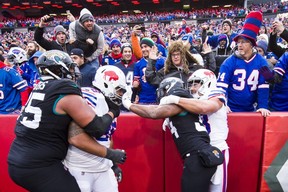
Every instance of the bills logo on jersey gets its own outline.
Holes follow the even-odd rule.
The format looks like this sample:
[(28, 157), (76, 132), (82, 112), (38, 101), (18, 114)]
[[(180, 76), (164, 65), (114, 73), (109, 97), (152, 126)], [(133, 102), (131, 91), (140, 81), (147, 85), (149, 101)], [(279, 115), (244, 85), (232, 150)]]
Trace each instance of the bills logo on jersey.
[(120, 78), (119, 77), (116, 73), (117, 72), (111, 71), (105, 71), (104, 74), (104, 79), (108, 80), (109, 81), (116, 81)]

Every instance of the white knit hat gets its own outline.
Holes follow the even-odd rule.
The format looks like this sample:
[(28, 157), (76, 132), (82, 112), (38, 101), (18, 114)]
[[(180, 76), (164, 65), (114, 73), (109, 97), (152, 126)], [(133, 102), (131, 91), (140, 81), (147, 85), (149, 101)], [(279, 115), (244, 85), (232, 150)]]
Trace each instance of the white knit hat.
[(94, 21), (94, 18), (92, 14), (88, 9), (84, 8), (83, 8), (80, 13), (79, 21), (83, 24), (85, 21), (90, 20)]

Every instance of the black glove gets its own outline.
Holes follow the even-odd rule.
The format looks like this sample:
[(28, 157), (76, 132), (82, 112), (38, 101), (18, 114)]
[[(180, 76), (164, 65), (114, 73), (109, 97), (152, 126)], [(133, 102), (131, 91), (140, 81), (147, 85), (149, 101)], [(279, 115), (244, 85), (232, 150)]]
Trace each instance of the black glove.
[(263, 76), (265, 80), (269, 82), (269, 81), (273, 80), (274, 76), (273, 72), (266, 66), (264, 66), (259, 69), (259, 73)]
[(169, 91), (167, 94), (168, 95), (173, 95), (186, 98), (192, 98), (192, 97), (189, 91), (183, 88), (179, 87), (176, 87), (170, 90)]
[(123, 177), (123, 173), (121, 168), (115, 163), (113, 161), (113, 166), (111, 168), (113, 171), (118, 182), (121, 182)]
[(119, 106), (113, 102), (112, 102), (110, 98), (106, 97), (105, 98), (106, 102), (109, 108), (109, 111), (113, 113), (114, 117), (115, 118), (119, 116), (120, 114), (120, 106)]
[(107, 153), (105, 157), (106, 158), (116, 163), (118, 163), (123, 164), (126, 160), (127, 156), (126, 158), (126, 152), (124, 150), (116, 149), (115, 150), (113, 149), (107, 148)]

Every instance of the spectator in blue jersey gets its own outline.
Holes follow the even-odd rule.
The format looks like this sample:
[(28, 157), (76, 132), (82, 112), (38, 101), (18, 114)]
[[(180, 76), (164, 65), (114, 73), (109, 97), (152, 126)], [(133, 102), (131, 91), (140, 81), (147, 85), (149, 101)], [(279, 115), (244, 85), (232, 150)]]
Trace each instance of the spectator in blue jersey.
[(162, 54), (163, 57), (167, 57), (167, 50), (165, 44), (160, 38), (158, 33), (154, 31), (151, 34), (151, 38), (154, 42), (158, 49), (158, 52)]
[(18, 71), (24, 80), (26, 80), (28, 86), (27, 88), (29, 95), (31, 91), (32, 91), (34, 82), (34, 74), (33, 69), (29, 66), (27, 56), (25, 50), (19, 47), (12, 47), (9, 51), (7, 55), (8, 61), (13, 67), (14, 69)]
[[(273, 111), (288, 111), (288, 73), (287, 75), (288, 67), (288, 52), (285, 52), (279, 59), (276, 65), (275, 65), (273, 73), (271, 71), (270, 79), (269, 76), (267, 80), (271, 80), (271, 75), (273, 78), (274, 86), (273, 86), (269, 104), (270, 109)], [(270, 72), (270, 71), (267, 67), (266, 72)], [(262, 69), (264, 68), (265, 70), (264, 66)]]
[[(259, 74), (259, 69), (264, 66), (268, 66), (267, 62), (254, 48), (256, 45), (256, 37), (262, 22), (262, 13), (255, 11), (249, 13), (246, 17), (244, 25), (242, 30), (239, 35), (234, 38), (238, 46), (238, 50), (231, 56), (224, 61), (220, 68), (218, 79), (217, 86), (225, 90), (228, 102), (228, 112), (250, 112), (254, 111), (261, 112), (262, 116), (267, 116), (271, 113), (268, 109), (269, 85), (264, 79), (263, 75)], [(256, 109), (255, 108), (255, 103), (257, 104)]]
[[(222, 23), (222, 33), (227, 35), (228, 39), (229, 39), (228, 46), (229, 50), (233, 49), (235, 47), (235, 43), (233, 41), (233, 37), (234, 39), (237, 35), (237, 33), (234, 33), (232, 30), (232, 24), (231, 20), (227, 19), (225, 19)], [(218, 44), (218, 36), (221, 34), (213, 35), (207, 37), (207, 32), (208, 26), (204, 25), (202, 27), (203, 30), (202, 35), (202, 39), (206, 39), (205, 40), (208, 44), (212, 46), (212, 48), (216, 48)]]
[(111, 51), (109, 54), (102, 59), (102, 65), (113, 65), (121, 60), (122, 56), (121, 51), (121, 42), (117, 39), (112, 39), (110, 42), (109, 47)]
[[(155, 46), (154, 41), (150, 38), (142, 38), (140, 44), (143, 57), (136, 63), (134, 67), (134, 71), (133, 88), (138, 89), (139, 103), (146, 104), (151, 104), (156, 103), (156, 92), (157, 86), (152, 85), (146, 81), (145, 73), (148, 61), (147, 59), (149, 58), (149, 54), (153, 46)], [(160, 56), (160, 57), (156, 59), (155, 68), (156, 71), (160, 70), (164, 65), (165, 60), (164, 57)]]
[(70, 55), (71, 59), (76, 63), (80, 71), (81, 75), (81, 77), (79, 81), (78, 82), (81, 87), (90, 87), (92, 86), (92, 82), (94, 79), (98, 66), (92, 64), (91, 62), (85, 63), (85, 59), (83, 50), (79, 48), (75, 48), (71, 50)]
[(7, 66), (2, 62), (0, 60), (0, 114), (19, 114), (21, 109), (25, 104), (28, 98), (27, 96), (28, 96), (26, 89), (27, 89), (27, 82), (24, 80), (22, 78), (16, 70)]
[(30, 67), (33, 71), (33, 78), (32, 76), (33, 85), (34, 87), (34, 84), (38, 82), (39, 78), (39, 75), (36, 64), (38, 59), (42, 54), (44, 52), (38, 51), (37, 51), (29, 58), (28, 63)]

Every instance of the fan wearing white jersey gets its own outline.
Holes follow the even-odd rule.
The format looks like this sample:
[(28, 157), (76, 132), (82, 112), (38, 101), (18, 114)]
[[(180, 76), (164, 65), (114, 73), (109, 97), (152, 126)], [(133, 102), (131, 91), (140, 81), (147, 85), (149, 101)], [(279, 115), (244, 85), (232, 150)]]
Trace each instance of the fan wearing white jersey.
[(210, 190), (208, 191), (215, 192), (225, 192), (227, 187), (227, 170), (229, 159), (229, 148), (226, 141), (228, 134), (227, 114), (226, 109), (226, 101), (225, 94), (222, 89), (217, 88), (216, 85), (217, 82), (215, 74), (211, 71), (206, 69), (199, 69), (192, 74), (188, 79), (188, 86), (193, 97), (194, 98), (182, 98), (177, 96), (171, 95), (165, 97), (160, 100), (160, 105), (169, 104), (175, 103), (191, 113), (201, 114), (204, 126), (205, 125), (210, 137), (210, 144), (220, 149), (223, 153), (225, 158), (223, 164), (219, 165), (215, 173), (211, 179)]
[[(117, 181), (121, 180), (122, 173), (117, 172), (117, 180), (111, 167), (118, 169), (117, 171), (121, 170), (118, 166), (108, 159), (96, 156), (81, 150), (70, 144), (65, 160), (63, 162), (70, 172), (75, 178), (82, 192), (118, 192), (118, 185)], [(103, 116), (109, 109), (107, 102), (113, 102), (119, 106), (122, 104), (121, 98), (126, 90), (126, 82), (124, 73), (118, 68), (114, 66), (108, 66), (108, 65), (99, 68), (96, 73), (95, 79), (92, 83), (94, 87), (85, 87), (81, 88), (83, 97), (85, 98), (87, 102), (93, 109), (98, 116)], [(96, 139), (98, 143), (108, 148), (111, 147), (111, 139), (112, 135), (116, 129), (116, 119), (114, 119), (106, 133), (100, 137)], [(69, 130), (70, 135), (73, 130)]]

